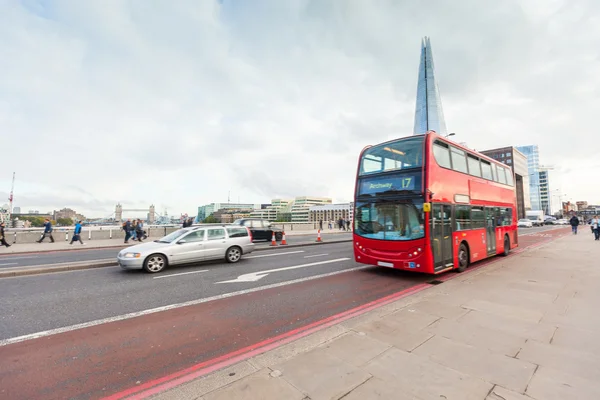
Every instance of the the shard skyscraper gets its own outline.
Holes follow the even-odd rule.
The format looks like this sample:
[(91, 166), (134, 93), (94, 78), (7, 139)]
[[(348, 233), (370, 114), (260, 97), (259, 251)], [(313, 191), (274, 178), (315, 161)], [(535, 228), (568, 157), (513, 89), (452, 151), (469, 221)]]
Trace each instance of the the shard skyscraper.
[(430, 130), (434, 130), (439, 134), (445, 135), (447, 133), (439, 90), (436, 80), (431, 45), (428, 37), (423, 37), (422, 42), (420, 64), (419, 68), (418, 81), (414, 130), (413, 135), (422, 134)]

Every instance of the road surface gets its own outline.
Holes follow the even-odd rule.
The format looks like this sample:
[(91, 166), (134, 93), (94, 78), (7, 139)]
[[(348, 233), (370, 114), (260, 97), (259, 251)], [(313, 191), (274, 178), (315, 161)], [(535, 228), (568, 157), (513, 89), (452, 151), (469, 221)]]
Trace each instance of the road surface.
[[(140, 271), (123, 271), (117, 268), (108, 268), (0, 279), (0, 301), (3, 306), (0, 329), (0, 398), (21, 399), (41, 398), (50, 399), (87, 399), (107, 396), (181, 370), (231, 354), (354, 308), (432, 280), (431, 276), (374, 267), (364, 267), (353, 262), (351, 242), (289, 249), (282, 248), (256, 253), (239, 264), (209, 263), (170, 269), (154, 276)], [(530, 230), (520, 237), (521, 250), (563, 234), (569, 229), (547, 230)], [(18, 337), (38, 333), (40, 337), (31, 339)], [(493, 259), (476, 264), (472, 268), (499, 260)]]

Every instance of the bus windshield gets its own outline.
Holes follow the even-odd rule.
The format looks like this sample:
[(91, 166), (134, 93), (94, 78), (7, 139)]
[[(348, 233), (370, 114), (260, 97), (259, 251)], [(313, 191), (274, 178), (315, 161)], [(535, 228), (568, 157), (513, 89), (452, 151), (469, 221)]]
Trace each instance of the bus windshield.
[(360, 170), (359, 175), (365, 175), (387, 171), (408, 169), (422, 166), (423, 162), (423, 144), (424, 136), (415, 136), (371, 147), (365, 151), (360, 162)]
[(372, 201), (360, 202), (356, 203), (355, 233), (366, 238), (386, 240), (392, 240), (403, 241), (424, 238), (424, 227), (423, 204), (422, 199), (408, 200), (395, 200), (377, 199)]

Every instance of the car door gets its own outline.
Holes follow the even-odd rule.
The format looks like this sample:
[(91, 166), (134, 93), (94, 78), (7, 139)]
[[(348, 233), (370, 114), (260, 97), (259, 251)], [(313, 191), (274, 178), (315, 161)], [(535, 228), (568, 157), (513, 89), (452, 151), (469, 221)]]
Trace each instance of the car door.
[(217, 259), (224, 258), (226, 250), (228, 245), (226, 236), (225, 229), (221, 227), (217, 227), (213, 228), (207, 228), (207, 235), (205, 243), (205, 259)]
[(172, 247), (170, 258), (171, 264), (189, 263), (203, 261), (205, 258), (205, 245), (204, 241), (205, 237), (205, 230), (203, 229), (193, 231), (177, 240), (175, 244)]
[(254, 240), (266, 240), (266, 236), (262, 225), (262, 221), (258, 220), (252, 220), (251, 223), (252, 231)]

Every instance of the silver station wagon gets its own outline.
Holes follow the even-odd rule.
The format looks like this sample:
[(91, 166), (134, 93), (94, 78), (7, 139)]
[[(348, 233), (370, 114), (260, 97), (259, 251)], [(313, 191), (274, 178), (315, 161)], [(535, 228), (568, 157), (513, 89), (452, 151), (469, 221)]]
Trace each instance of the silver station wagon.
[(201, 225), (180, 229), (156, 241), (143, 243), (126, 248), (119, 252), (117, 260), (122, 269), (143, 269), (150, 273), (156, 273), (162, 271), (169, 265), (186, 264), (204, 261), (223, 259), (230, 263), (237, 263), (244, 254), (251, 253), (254, 249), (251, 234), (247, 227), (228, 225)]

